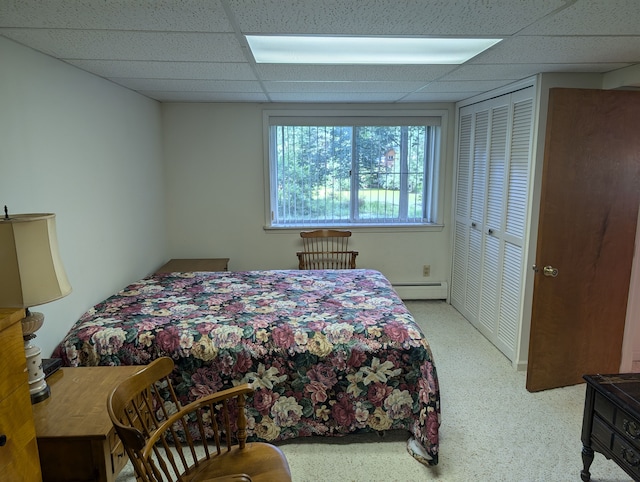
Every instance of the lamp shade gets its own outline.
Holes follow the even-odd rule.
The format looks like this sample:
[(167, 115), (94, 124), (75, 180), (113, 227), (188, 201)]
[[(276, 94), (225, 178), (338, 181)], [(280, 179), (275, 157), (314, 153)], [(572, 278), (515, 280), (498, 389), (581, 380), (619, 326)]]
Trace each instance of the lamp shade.
[(20, 214), (0, 218), (0, 307), (21, 307), (25, 308), (46, 303), (63, 297), (71, 293), (71, 287), (63, 267), (59, 253), (56, 232), (54, 214)]

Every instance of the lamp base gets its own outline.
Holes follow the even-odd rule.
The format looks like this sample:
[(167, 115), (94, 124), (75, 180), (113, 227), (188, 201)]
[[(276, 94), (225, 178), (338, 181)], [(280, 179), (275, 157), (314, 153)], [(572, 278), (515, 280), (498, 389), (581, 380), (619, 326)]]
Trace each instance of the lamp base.
[(51, 392), (50, 388), (45, 382), (45, 387), (39, 391), (35, 393), (30, 393), (31, 401), (32, 404), (36, 404), (50, 397)]
[(28, 381), (32, 404), (38, 403), (46, 399), (50, 396), (50, 389), (45, 380), (43, 368), (40, 348), (32, 344), (32, 340), (36, 337), (35, 332), (42, 326), (44, 319), (44, 314), (37, 312), (31, 312), (27, 310), (27, 315), (22, 321), (23, 336), (29, 381)]

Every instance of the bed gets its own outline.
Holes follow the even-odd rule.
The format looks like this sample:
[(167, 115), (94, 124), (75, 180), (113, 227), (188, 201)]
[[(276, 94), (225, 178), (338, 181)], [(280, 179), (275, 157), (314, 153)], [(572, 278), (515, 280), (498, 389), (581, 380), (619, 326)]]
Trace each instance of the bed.
[(54, 355), (62, 358), (65, 366), (143, 365), (160, 356), (170, 356), (177, 366), (172, 376), (180, 398), (185, 403), (205, 394), (245, 382), (251, 382), (256, 390), (247, 404), (250, 439), (270, 442), (306, 436), (338, 436), (356, 432), (407, 429), (411, 434), (407, 447), (413, 457), (429, 467), (438, 463), (438, 433), (440, 422), (440, 400), (438, 380), (429, 344), (408, 310), (385, 277), (375, 269), (305, 271), (285, 270), (234, 272), (180, 272), (155, 274), (134, 283), (90, 309), (77, 321), (59, 345)]

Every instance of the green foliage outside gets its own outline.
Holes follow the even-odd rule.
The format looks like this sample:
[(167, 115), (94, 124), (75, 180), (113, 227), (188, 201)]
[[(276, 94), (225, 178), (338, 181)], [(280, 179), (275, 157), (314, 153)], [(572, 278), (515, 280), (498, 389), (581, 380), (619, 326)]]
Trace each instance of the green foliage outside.
[(368, 221), (405, 221), (412, 218), (422, 219), (426, 140), (426, 128), (422, 126), (369, 126), (361, 127), (339, 126), (276, 126), (274, 130), (276, 151), (277, 212), (278, 220), (284, 224), (315, 221), (329, 223)]

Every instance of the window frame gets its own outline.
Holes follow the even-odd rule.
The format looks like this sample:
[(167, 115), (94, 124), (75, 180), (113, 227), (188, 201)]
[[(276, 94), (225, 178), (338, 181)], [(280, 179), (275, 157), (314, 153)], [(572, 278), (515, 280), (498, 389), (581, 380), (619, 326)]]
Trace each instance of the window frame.
[[(364, 109), (335, 110), (331, 109), (313, 110), (294, 108), (296, 109), (263, 109), (264, 183), (265, 191), (264, 214), (264, 230), (294, 230), (320, 228), (344, 228), (362, 231), (394, 230), (399, 231), (420, 231), (439, 230), (443, 229), (444, 205), (445, 159), (448, 142), (447, 134), (449, 111), (445, 109), (398, 109), (394, 110)], [(426, 202), (426, 207), (430, 212), (433, 222), (409, 223), (392, 222), (386, 223), (368, 223), (364, 222), (335, 224), (306, 224), (272, 225), (272, 208), (273, 196), (270, 188), (274, 183), (275, 171), (271, 170), (273, 161), (271, 139), (271, 127), (273, 118), (299, 119), (300, 125), (308, 124), (317, 125), (319, 119), (323, 125), (343, 124), (352, 125), (349, 121), (362, 125), (368, 125), (366, 119), (375, 119), (375, 122), (381, 123), (383, 119), (393, 125), (400, 125), (402, 121), (412, 124), (425, 125), (417, 122), (415, 118), (437, 118), (439, 122), (431, 125), (438, 125), (440, 129), (440, 138), (430, 171), (425, 174), (431, 176), (430, 195)]]

